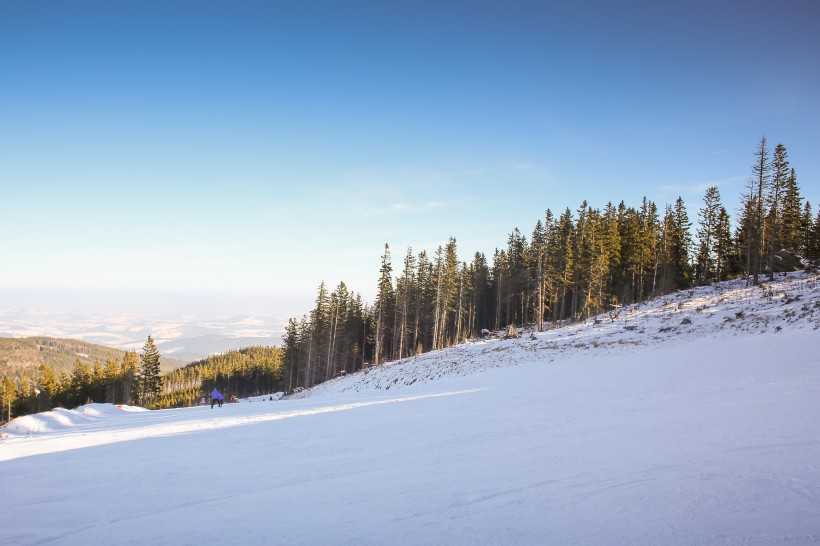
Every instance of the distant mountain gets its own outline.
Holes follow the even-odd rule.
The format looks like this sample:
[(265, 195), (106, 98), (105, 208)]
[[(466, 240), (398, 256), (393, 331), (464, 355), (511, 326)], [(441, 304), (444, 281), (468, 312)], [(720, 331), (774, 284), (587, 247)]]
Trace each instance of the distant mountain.
[[(18, 376), (27, 370), (36, 371), (42, 363), (54, 368), (58, 372), (71, 370), (77, 358), (92, 365), (98, 359), (103, 366), (108, 356), (122, 361), (125, 351), (118, 349), (77, 340), (45, 337), (8, 338), (0, 336), (0, 375)], [(162, 356), (160, 360), (161, 368), (163, 372), (172, 370), (185, 365), (188, 361)]]

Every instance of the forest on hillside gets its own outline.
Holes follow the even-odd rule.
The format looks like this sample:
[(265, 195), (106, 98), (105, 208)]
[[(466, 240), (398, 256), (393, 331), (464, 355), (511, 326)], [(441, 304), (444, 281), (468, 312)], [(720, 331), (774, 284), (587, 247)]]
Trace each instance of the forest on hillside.
[(716, 186), (706, 190), (694, 227), (682, 198), (661, 208), (645, 197), (638, 207), (610, 203), (596, 209), (584, 201), (576, 210), (546, 211), (527, 236), (517, 228), (509, 234), (506, 248), (496, 249), (490, 257), (479, 251), (468, 260), (460, 259), (455, 237), (437, 248), (432, 255), (407, 248), (396, 275), (389, 245), (384, 246), (375, 302), (369, 306), (342, 281), (332, 291), (322, 282), (312, 311), (299, 319), (290, 318), (283, 341), (286, 390), (311, 386), (366, 367), (449, 346), (488, 331), (508, 330), (512, 336), (515, 328), (531, 324), (538, 330), (577, 320), (688, 287), (745, 275), (756, 284), (762, 275), (803, 267), (801, 260), (820, 258), (820, 211), (814, 217), (811, 204), (801, 199), (796, 172), (790, 165), (786, 148), (780, 143), (771, 152), (764, 136), (755, 150), (754, 161), (734, 227)]
[(166, 373), (160, 371), (161, 356), (150, 335), (140, 354), (135, 351), (125, 352), (121, 360), (109, 355), (103, 364), (96, 360), (93, 366), (78, 357), (70, 371), (58, 371), (46, 364), (41, 364), (36, 375), (24, 374), (21, 380), (15, 381), (6, 375), (0, 379), (0, 422), (23, 415), (51, 410), (56, 407), (72, 408), (82, 404), (98, 402), (141, 406), (153, 409), (190, 406), (197, 403), (215, 387), (228, 396), (245, 397), (282, 390), (282, 349), (275, 347), (250, 347), (211, 356)]
[[(78, 359), (92, 367), (96, 364), (104, 363), (111, 358), (122, 361), (127, 351), (78, 340), (38, 336), (36, 337), (14, 338), (0, 337), (0, 373), (20, 383), (24, 378), (36, 377), (40, 366), (44, 364), (58, 373), (65, 371), (69, 374)], [(169, 371), (184, 366), (188, 362), (167, 357), (162, 360), (162, 370)]]

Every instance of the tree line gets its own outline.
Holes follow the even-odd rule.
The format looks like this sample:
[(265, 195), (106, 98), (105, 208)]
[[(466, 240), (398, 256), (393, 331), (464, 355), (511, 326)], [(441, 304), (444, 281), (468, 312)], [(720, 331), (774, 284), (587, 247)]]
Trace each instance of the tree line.
[(203, 399), (208, 400), (209, 393), (215, 388), (228, 397), (232, 395), (241, 398), (282, 391), (283, 383), (282, 348), (255, 346), (230, 351), (191, 363), (186, 366), (165, 374), (162, 391), (153, 401), (154, 407), (160, 408), (193, 406)]
[(107, 402), (115, 404), (146, 405), (159, 391), (162, 381), (159, 369), (159, 353), (152, 338), (148, 336), (142, 354), (138, 356), (136, 351), (126, 352), (121, 361), (109, 355), (104, 365), (97, 359), (92, 366), (77, 357), (70, 373), (63, 371), (59, 373), (46, 364), (41, 364), (36, 377), (23, 376), (17, 383), (5, 376), (0, 394), (3, 409), (0, 413), (0, 421), (27, 414), (50, 410), (56, 407), (72, 408), (86, 403)]
[(207, 397), (214, 387), (225, 393), (245, 397), (282, 390), (282, 349), (275, 347), (251, 347), (212, 356), (165, 374), (160, 373), (160, 353), (149, 335), (141, 353), (127, 351), (121, 361), (109, 356), (104, 364), (96, 360), (93, 366), (77, 358), (71, 372), (56, 373), (53, 368), (44, 364), (40, 366), (36, 377), (24, 377), (17, 382), (6, 376), (0, 380), (0, 422), (23, 415), (51, 410), (56, 407), (70, 408), (94, 402), (142, 406), (152, 409), (190, 406)]
[(811, 204), (801, 198), (795, 170), (790, 167), (786, 148), (779, 143), (771, 154), (764, 136), (755, 150), (755, 160), (734, 230), (716, 185), (706, 190), (693, 237), (689, 216), (681, 197), (662, 209), (645, 197), (638, 207), (608, 203), (602, 208), (593, 208), (585, 201), (574, 211), (568, 208), (557, 214), (548, 208), (527, 237), (517, 227), (509, 234), (506, 248), (496, 249), (490, 258), (478, 251), (467, 262), (459, 259), (455, 237), (432, 252), (407, 250), (396, 273), (389, 245), (384, 245), (375, 300), (370, 306), (342, 282), (332, 291), (322, 282), (311, 313), (288, 321), (284, 338), (285, 390), (311, 386), (361, 368), (457, 344), (486, 331), (532, 325), (539, 331), (554, 324), (577, 320), (688, 287), (743, 276), (758, 284), (760, 275), (802, 266), (797, 258), (820, 259), (820, 212), (813, 218)]

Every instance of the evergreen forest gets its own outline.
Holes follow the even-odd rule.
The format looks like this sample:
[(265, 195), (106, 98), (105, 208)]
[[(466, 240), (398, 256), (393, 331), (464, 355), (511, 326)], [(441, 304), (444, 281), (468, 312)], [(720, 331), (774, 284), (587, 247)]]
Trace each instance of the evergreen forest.
[(776, 272), (795, 270), (820, 257), (820, 211), (814, 216), (811, 204), (801, 198), (796, 172), (790, 165), (786, 148), (780, 143), (771, 152), (764, 136), (754, 151), (754, 161), (734, 227), (716, 186), (707, 188), (694, 225), (682, 198), (661, 208), (645, 197), (637, 207), (610, 203), (595, 209), (584, 200), (576, 210), (546, 211), (527, 235), (516, 228), (508, 235), (506, 248), (496, 249), (491, 256), (478, 252), (465, 261), (459, 255), (455, 237), (430, 254), (407, 248), (396, 271), (388, 244), (382, 255), (375, 301), (369, 306), (342, 282), (332, 291), (322, 282), (310, 314), (289, 320), (284, 339), (285, 386), (287, 391), (308, 387), (366, 367), (449, 346), (493, 332), (515, 335), (516, 328), (530, 326), (540, 331), (685, 288), (745, 276), (756, 285), (764, 274), (772, 279)]
[(92, 367), (78, 358), (71, 373), (62, 372), (58, 374), (48, 365), (41, 364), (37, 380), (25, 378), (18, 382), (3, 376), (0, 391), (0, 422), (13, 417), (50, 410), (56, 407), (72, 408), (84, 404), (96, 402), (141, 406), (152, 409), (193, 406), (203, 398), (209, 400), (209, 394), (214, 387), (227, 396), (245, 397), (282, 390), (282, 349), (275, 347), (250, 347), (215, 355), (163, 374), (159, 372), (160, 355), (150, 335), (141, 352), (126, 352), (122, 360), (110, 357), (102, 365), (98, 360)]

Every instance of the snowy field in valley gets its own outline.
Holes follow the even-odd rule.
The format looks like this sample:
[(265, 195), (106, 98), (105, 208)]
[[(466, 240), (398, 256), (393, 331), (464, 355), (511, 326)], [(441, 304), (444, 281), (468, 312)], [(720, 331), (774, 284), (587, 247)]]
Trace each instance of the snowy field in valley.
[(476, 341), (340, 378), (280, 402), (260, 397), (219, 408), (202, 407), (157, 411), (94, 405), (19, 418), (0, 431), (0, 494), (3, 517), (0, 544), (202, 544), (213, 543), (385, 545), (420, 544), (820, 544), (820, 282), (800, 272), (756, 288), (736, 282), (686, 291), (544, 333), (523, 332), (519, 339)]

